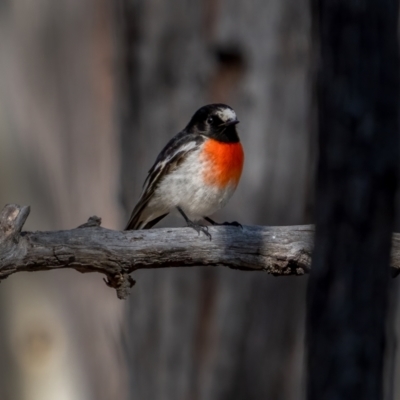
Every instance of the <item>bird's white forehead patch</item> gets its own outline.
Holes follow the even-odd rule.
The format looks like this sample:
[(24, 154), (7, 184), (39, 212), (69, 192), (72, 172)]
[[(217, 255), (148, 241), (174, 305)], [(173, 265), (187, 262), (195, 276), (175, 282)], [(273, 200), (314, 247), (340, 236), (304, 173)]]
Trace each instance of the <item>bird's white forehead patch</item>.
[(223, 108), (225, 109), (219, 109), (216, 113), (221, 119), (224, 123), (225, 122), (229, 120), (236, 119), (236, 114), (232, 109), (228, 108)]

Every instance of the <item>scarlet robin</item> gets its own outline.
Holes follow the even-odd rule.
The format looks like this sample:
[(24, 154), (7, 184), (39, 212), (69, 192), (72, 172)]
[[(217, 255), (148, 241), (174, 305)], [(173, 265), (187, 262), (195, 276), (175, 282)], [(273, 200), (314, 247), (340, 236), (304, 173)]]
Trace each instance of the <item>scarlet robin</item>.
[(176, 208), (184, 218), (188, 226), (194, 228), (198, 233), (203, 232), (211, 239), (207, 227), (198, 223), (202, 218), (214, 225), (229, 225), (242, 226), (237, 222), (218, 224), (207, 216), (225, 206), (237, 187), (241, 175), (244, 159), (243, 149), (236, 128), (239, 122), (233, 109), (225, 104), (211, 104), (202, 107), (195, 113), (186, 127), (170, 140), (158, 156), (145, 181), (143, 192), (130, 217), (126, 230), (151, 228), (171, 211)]

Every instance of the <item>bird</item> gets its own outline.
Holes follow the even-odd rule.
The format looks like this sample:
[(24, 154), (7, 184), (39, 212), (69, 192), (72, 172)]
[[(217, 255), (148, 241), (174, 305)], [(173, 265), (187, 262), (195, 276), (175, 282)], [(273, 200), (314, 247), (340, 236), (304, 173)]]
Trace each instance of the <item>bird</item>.
[(155, 162), (149, 171), (144, 183), (142, 193), (131, 214), (125, 230), (149, 229), (175, 209), (182, 215), (188, 226), (196, 230), (199, 236), (202, 231), (211, 241), (211, 235), (208, 231), (208, 227), (198, 222), (203, 219), (213, 225), (231, 225), (241, 227), (238, 222), (217, 223), (208, 216), (226, 205), (235, 191), (241, 176), (244, 160), (244, 152), (236, 128), (239, 121), (234, 110), (230, 106), (223, 104), (207, 104), (196, 111), (184, 129), (177, 134), (170, 140), (159, 154)]

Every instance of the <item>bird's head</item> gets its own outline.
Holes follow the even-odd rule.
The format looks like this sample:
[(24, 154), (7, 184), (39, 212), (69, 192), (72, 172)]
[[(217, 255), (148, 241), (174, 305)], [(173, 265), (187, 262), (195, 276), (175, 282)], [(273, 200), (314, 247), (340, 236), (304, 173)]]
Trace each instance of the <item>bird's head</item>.
[(200, 134), (224, 142), (239, 142), (239, 138), (236, 130), (236, 126), (239, 122), (233, 109), (227, 105), (223, 104), (210, 104), (200, 108), (194, 115), (185, 129), (187, 132)]

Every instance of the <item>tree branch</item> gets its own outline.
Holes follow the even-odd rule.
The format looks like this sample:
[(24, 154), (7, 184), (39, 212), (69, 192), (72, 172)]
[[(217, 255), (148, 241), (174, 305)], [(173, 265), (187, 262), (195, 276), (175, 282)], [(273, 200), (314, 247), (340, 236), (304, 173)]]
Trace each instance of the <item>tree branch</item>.
[[(0, 214), (0, 281), (19, 271), (40, 271), (54, 269), (71, 268), (83, 273), (90, 272), (99, 272), (107, 275), (106, 283), (117, 290), (118, 297), (126, 298), (134, 282), (129, 274), (137, 269), (200, 266), (224, 266), (235, 269), (254, 271), (265, 271), (274, 275), (302, 275), (309, 272), (310, 268), (314, 229), (312, 225), (281, 227), (244, 226), (242, 230), (236, 227), (208, 227), (212, 237), (211, 241), (203, 235), (198, 236), (191, 228), (166, 228), (138, 231), (115, 231), (100, 227), (100, 219), (92, 216), (88, 222), (75, 229), (62, 231), (40, 232), (20, 232), (29, 214), (29, 208), (11, 204), (6, 206)], [(393, 234), (392, 266), (400, 271), (400, 234)]]

